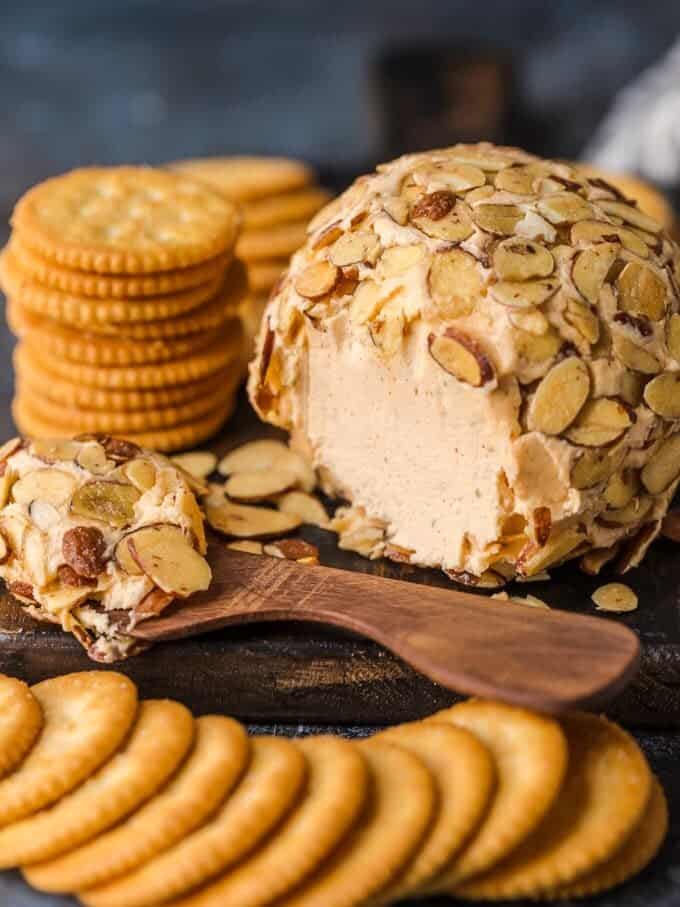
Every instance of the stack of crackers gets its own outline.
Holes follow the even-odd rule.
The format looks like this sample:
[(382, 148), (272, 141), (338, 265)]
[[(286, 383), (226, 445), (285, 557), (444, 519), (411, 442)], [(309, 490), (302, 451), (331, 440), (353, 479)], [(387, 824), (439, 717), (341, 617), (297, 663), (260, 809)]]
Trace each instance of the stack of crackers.
[(20, 341), (15, 354), (17, 393), (14, 402), (14, 418), (21, 431), (36, 438), (92, 432), (114, 432), (145, 446), (167, 451), (188, 447), (216, 433), (233, 408), (235, 392), (244, 371), (244, 335), (238, 312), (248, 288), (244, 266), (234, 257), (241, 219), (237, 207), (205, 185), (173, 172), (143, 167), (83, 168), (49, 180), (33, 188), (17, 204), (12, 218), (13, 234), (0, 259), (0, 282), (8, 301), (6, 318)]
[(0, 674), (0, 868), (21, 867), (27, 882), (43, 892), (74, 893), (86, 907), (267, 907), (376, 907), (419, 896), (443, 893), (470, 900), (560, 900), (596, 894), (632, 878), (652, 860), (665, 836), (669, 819), (663, 790), (633, 738), (603, 717), (573, 711), (557, 720), (498, 702), (469, 700), (419, 722), (391, 728), (361, 742), (325, 735), (296, 740), (250, 735), (236, 720), (214, 714), (195, 719), (186, 707), (170, 700), (138, 700), (136, 687), (122, 674), (100, 671), (61, 676), (29, 687)]
[(260, 319), (266, 299), (287, 266), (289, 258), (304, 242), (309, 221), (331, 199), (329, 193), (318, 186), (315, 172), (307, 164), (287, 158), (239, 156), (188, 160), (171, 165), (173, 169), (201, 180), (241, 206), (243, 218), (243, 230), (237, 245), (237, 255), (247, 265), (251, 294), (243, 312), (246, 330), (253, 333)]

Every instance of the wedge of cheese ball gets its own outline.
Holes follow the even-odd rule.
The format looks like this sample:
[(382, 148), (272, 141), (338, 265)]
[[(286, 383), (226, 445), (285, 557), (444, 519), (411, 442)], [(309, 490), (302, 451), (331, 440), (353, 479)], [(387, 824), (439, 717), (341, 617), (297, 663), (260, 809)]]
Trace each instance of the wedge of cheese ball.
[(590, 179), (568, 164), (539, 159), (518, 149), (479, 144), (405, 156), (362, 178), (320, 213), (266, 310), (249, 381), (251, 399), (262, 418), (290, 431), (294, 443), (311, 452), (329, 493), (351, 501), (354, 513), (383, 527), (381, 551), (402, 561), (440, 567), (462, 581), (496, 586), (517, 575), (533, 576), (565, 560), (596, 550), (599, 565), (616, 556), (623, 570), (639, 562), (658, 529), (680, 475), (680, 251), (658, 224), (600, 178)]

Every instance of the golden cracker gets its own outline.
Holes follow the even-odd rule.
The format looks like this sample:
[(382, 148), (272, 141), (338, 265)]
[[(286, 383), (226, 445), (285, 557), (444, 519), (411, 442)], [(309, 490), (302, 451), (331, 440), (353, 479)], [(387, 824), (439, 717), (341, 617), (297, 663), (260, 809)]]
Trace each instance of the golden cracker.
[(240, 225), (240, 216), (236, 207), (223, 197), (201, 183), (164, 170), (147, 167), (92, 167), (75, 170), (45, 181), (32, 188), (17, 202), (11, 220), (12, 226), (25, 245), (58, 266), (107, 274), (132, 274), (174, 270), (203, 262), (233, 248)]
[(43, 726), (43, 713), (38, 701), (24, 682), (12, 677), (0, 675), (0, 778), (6, 775), (19, 764), (35, 742)]
[(94, 411), (65, 407), (45, 397), (40, 388), (21, 379), (17, 380), (17, 398), (20, 404), (39, 419), (59, 427), (58, 436), (88, 433), (105, 433), (125, 435), (172, 428), (193, 422), (227, 404), (232, 397), (240, 380), (240, 375), (236, 374), (229, 383), (215, 388), (201, 397), (179, 405), (141, 411)]
[(253, 293), (262, 293), (267, 294), (275, 285), (287, 268), (289, 263), (288, 258), (281, 258), (268, 261), (257, 261), (248, 263), (248, 276), (250, 288)]
[(641, 819), (651, 794), (652, 776), (646, 761), (634, 740), (620, 728), (600, 717), (583, 713), (572, 713), (561, 720), (569, 745), (569, 766), (560, 793), (540, 824), (514, 850), (503, 863), (455, 888), (456, 895), (476, 899), (497, 899), (534, 897), (571, 883), (611, 858)]
[(50, 805), (76, 787), (109, 758), (120, 744), (133, 723), (137, 708), (136, 688), (125, 676), (114, 672), (90, 671), (66, 675), (41, 682), (30, 689), (42, 708), (44, 719), (43, 731), (18, 769), (0, 781), (0, 828), (22, 819)]
[(236, 246), (236, 253), (239, 258), (247, 263), (281, 257), (286, 258), (299, 249), (304, 243), (307, 237), (307, 221), (300, 221), (258, 230), (249, 230), (241, 234)]
[(197, 719), (195, 744), (189, 756), (167, 786), (122, 823), (83, 846), (54, 860), (31, 866), (23, 870), (26, 880), (38, 890), (54, 892), (82, 892), (132, 871), (174, 845), (203, 824), (236, 784), (247, 764), (250, 750), (246, 731), (238, 722), (222, 716), (208, 716)]
[(30, 359), (30, 355), (22, 343), (14, 349), (13, 361), (18, 380), (39, 391), (48, 399), (67, 408), (113, 412), (131, 412), (183, 405), (213, 392), (221, 385), (232, 385), (240, 379), (242, 369), (233, 365), (222, 371), (192, 383), (146, 390), (112, 391), (103, 388), (89, 387), (64, 380)]
[[(86, 334), (33, 314), (10, 300), (6, 308), (7, 322), (13, 333), (20, 338), (29, 338), (31, 345), (38, 346), (50, 356), (95, 366), (120, 367), (158, 363), (189, 357), (210, 345), (214, 338), (214, 331), (208, 331), (183, 337), (145, 341), (136, 341), (123, 338), (107, 338), (94, 334)], [(229, 326), (225, 324), (223, 329), (228, 330)]]
[[(140, 446), (161, 452), (175, 452), (191, 448), (215, 435), (234, 410), (236, 402), (233, 398), (216, 410), (189, 423), (174, 427), (142, 432), (128, 432), (126, 438)], [(60, 436), (61, 426), (38, 418), (25, 406), (19, 398), (12, 400), (12, 412), (13, 418), (21, 433), (33, 438), (51, 438)]]
[(568, 750), (565, 735), (556, 721), (521, 708), (482, 700), (469, 700), (429, 717), (427, 721), (450, 722), (471, 732), (488, 748), (495, 763), (497, 782), (495, 792), (483, 822), (475, 835), (444, 872), (424, 888), (428, 892), (449, 892), (465, 880), (488, 870), (514, 850), (539, 824), (559, 793), (566, 770)]
[(48, 288), (77, 296), (103, 300), (126, 299), (139, 299), (141, 303), (146, 298), (175, 294), (208, 284), (220, 279), (233, 257), (232, 252), (222, 254), (203, 263), (187, 268), (147, 275), (104, 275), (58, 267), (40, 256), (22, 243), (20, 237), (14, 233), (8, 246), (21, 272), (32, 280)]
[(308, 220), (330, 201), (332, 195), (327, 191), (317, 186), (311, 186), (299, 190), (250, 201), (243, 206), (243, 226), (244, 230), (268, 228), (286, 223)]
[(385, 904), (400, 900), (414, 893), (422, 883), (436, 876), (454, 857), (478, 826), (491, 797), (495, 780), (495, 772), (493, 762), (487, 750), (474, 735), (461, 728), (432, 722), (419, 722), (391, 728), (374, 738), (393, 743), (417, 756), (432, 774), (436, 786), (438, 809), (430, 828), (411, 861), (387, 889), (380, 892), (374, 903)]
[(164, 296), (152, 296), (140, 299), (130, 298), (93, 299), (44, 286), (25, 274), (19, 266), (10, 246), (0, 254), (0, 282), (5, 295), (15, 300), (24, 308), (36, 314), (67, 324), (124, 324), (128, 330), (133, 324), (161, 319), (175, 319), (201, 306), (214, 298), (225, 280), (229, 279), (220, 272), (201, 285)]
[(590, 897), (615, 887), (639, 874), (656, 856), (667, 833), (669, 821), (668, 808), (664, 792), (658, 780), (654, 778), (652, 784), (652, 793), (642, 818), (619, 850), (608, 860), (590, 872), (571, 883), (560, 887), (542, 896), (548, 899), (565, 900), (575, 898)]
[(192, 383), (217, 373), (236, 361), (241, 355), (243, 340), (243, 330), (239, 321), (232, 328), (219, 334), (210, 346), (194, 355), (179, 360), (151, 365), (120, 367), (93, 366), (51, 357), (38, 347), (25, 342), (19, 345), (28, 361), (37, 363), (40, 368), (72, 383), (78, 383), (89, 387), (113, 390), (135, 390), (161, 388)]
[(140, 704), (136, 721), (123, 747), (93, 775), (74, 791), (61, 799), (52, 807), (0, 830), (0, 870), (51, 859), (90, 840), (126, 816), (157, 791), (176, 769), (190, 747), (194, 732), (192, 714), (181, 704), (167, 701), (148, 701)]
[(207, 183), (228, 198), (241, 202), (249, 201), (302, 188), (313, 182), (315, 176), (313, 170), (307, 165), (300, 161), (277, 157), (242, 156), (180, 160), (169, 165), (171, 169)]
[(390, 743), (372, 740), (361, 745), (371, 775), (371, 787), (367, 806), (356, 825), (326, 862), (296, 890), (276, 903), (282, 907), (356, 907), (377, 894), (393, 880), (407, 864), (421, 842), (436, 811), (436, 794), (432, 776), (423, 763), (410, 752)]
[(227, 904), (242, 907), (258, 907), (276, 900), (306, 879), (337, 846), (356, 820), (366, 800), (368, 785), (367, 762), (357, 747), (342, 738), (321, 736), (307, 738), (295, 743), (305, 755), (308, 765), (307, 785), (298, 805), (278, 828), (277, 832), (249, 857), (242, 861), (220, 878), (194, 893), (171, 902), (172, 907), (220, 907)]
[(292, 805), (305, 780), (306, 764), (301, 750), (285, 739), (273, 737), (259, 737), (251, 740), (252, 756), (246, 773), (235, 790), (211, 820), (175, 846), (133, 872), (108, 884), (81, 894), (81, 899), (87, 907), (148, 907), (180, 896), (219, 874), (252, 851), (277, 824)]

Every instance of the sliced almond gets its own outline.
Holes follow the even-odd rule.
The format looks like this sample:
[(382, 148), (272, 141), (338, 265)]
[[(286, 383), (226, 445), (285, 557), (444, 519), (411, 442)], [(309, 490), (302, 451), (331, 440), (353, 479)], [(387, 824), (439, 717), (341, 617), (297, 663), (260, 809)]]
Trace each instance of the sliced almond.
[(652, 379), (645, 387), (643, 395), (646, 403), (654, 412), (666, 419), (671, 420), (680, 419), (680, 372), (665, 372)]
[(443, 318), (458, 318), (471, 314), (483, 293), (483, 282), (477, 260), (469, 254), (459, 249), (451, 249), (434, 255), (428, 276), (428, 286), (431, 298), (439, 310)]
[(494, 570), (489, 569), (485, 571), (480, 575), (476, 575), (466, 571), (461, 571), (445, 569), (442, 572), (453, 581), (462, 585), (485, 589), (497, 589), (507, 584), (507, 579), (502, 575)]
[(481, 201), (489, 198), (495, 194), (495, 190), (493, 186), (489, 185), (481, 186), (466, 193), (465, 198), (465, 203), (471, 206)]
[(142, 494), (154, 487), (157, 477), (156, 467), (150, 460), (142, 458), (136, 458), (125, 464), (123, 468), (123, 474), (134, 487)]
[(485, 231), (496, 235), (509, 236), (513, 235), (518, 224), (524, 217), (522, 209), (514, 205), (504, 204), (481, 204), (476, 206), (473, 210), (472, 217), (477, 226)]
[(587, 367), (581, 358), (568, 357), (552, 367), (541, 381), (531, 401), (528, 411), (528, 424), (530, 429), (541, 431), (545, 434), (556, 435), (564, 431), (576, 418), (587, 399), (590, 391), (590, 375)]
[(22, 447), (23, 443), (22, 439), (19, 437), (14, 437), (0, 446), (0, 463), (4, 463), (5, 461)]
[(651, 234), (662, 232), (663, 226), (653, 218), (642, 212), (638, 207), (615, 200), (602, 199), (598, 201), (598, 206), (608, 214), (621, 218), (623, 221)]
[(540, 214), (552, 224), (557, 225), (572, 223), (592, 217), (593, 211), (592, 206), (578, 194), (571, 192), (563, 192), (543, 197), (537, 202), (537, 208)]
[(242, 503), (254, 503), (269, 500), (291, 489), (295, 485), (297, 480), (295, 475), (284, 470), (272, 468), (270, 470), (238, 473), (234, 473), (230, 476), (225, 485), (225, 493), (229, 498)]
[(592, 549), (582, 556), (579, 562), (581, 570), (591, 576), (598, 576), (604, 566), (612, 561), (617, 556), (619, 549), (619, 544), (606, 548), (600, 548)]
[(453, 328), (449, 328), (441, 335), (429, 334), (428, 345), (430, 354), (437, 364), (448, 373), (459, 380), (475, 387), (481, 387), (494, 379), (495, 373), (493, 366), (477, 341), (466, 334)]
[(541, 547), (532, 542), (518, 558), (517, 566), (518, 572), (525, 576), (531, 576), (559, 563), (564, 560), (579, 547), (586, 537), (582, 532), (572, 529), (568, 529), (554, 535)]
[(592, 305), (597, 304), (605, 280), (618, 254), (618, 246), (612, 243), (600, 243), (579, 253), (574, 260), (571, 274), (573, 283), (584, 299)]
[(533, 184), (538, 175), (537, 169), (531, 165), (519, 165), (517, 166), (512, 166), (500, 171), (495, 178), (495, 185), (497, 189), (515, 194), (524, 195), (534, 195)]
[(604, 446), (612, 443), (622, 436), (632, 423), (628, 409), (619, 401), (611, 398), (597, 398), (586, 403), (571, 426), (566, 432), (566, 436), (571, 442), (582, 446), (593, 447)]
[(328, 515), (320, 500), (307, 492), (299, 491), (289, 491), (281, 496), (276, 504), (281, 512), (300, 518), (304, 524), (317, 526), (321, 528), (327, 528), (329, 520)]
[(381, 248), (378, 236), (374, 232), (359, 231), (346, 233), (336, 240), (329, 252), (330, 261), (334, 266), (341, 267), (349, 265), (365, 263), (371, 265), (375, 264), (380, 254)]
[(652, 502), (650, 498), (645, 496), (641, 497), (636, 497), (633, 498), (623, 507), (604, 510), (598, 517), (600, 523), (605, 526), (615, 528), (621, 526), (625, 526), (632, 523), (639, 523), (643, 521), (651, 508)]
[(619, 445), (610, 449), (597, 449), (585, 450), (574, 463), (571, 473), (571, 480), (575, 488), (582, 490), (594, 487), (610, 478), (620, 467), (626, 455), (625, 445)]
[(302, 539), (296, 538), (288, 538), (269, 543), (263, 546), (263, 551), (265, 555), (309, 564), (314, 563), (318, 563), (319, 550), (316, 546)]
[(185, 598), (196, 592), (208, 589), (212, 576), (208, 563), (191, 545), (182, 531), (177, 527), (169, 525), (156, 525), (143, 528), (129, 535), (126, 540), (130, 553), (142, 570), (163, 592)]
[(80, 487), (74, 494), (71, 501), (71, 513), (85, 518), (103, 522), (116, 528), (122, 528), (133, 522), (135, 518), (135, 505), (140, 497), (139, 491), (129, 484), (109, 481), (95, 480)]
[(15, 515), (8, 514), (0, 517), (0, 531), (4, 539), (9, 546), (10, 550), (13, 555), (20, 556), (23, 549), (24, 540), (28, 527), (28, 523), (20, 517)]
[(178, 511), (188, 519), (190, 524), (194, 542), (196, 548), (200, 554), (205, 555), (207, 548), (207, 542), (203, 514), (197, 503), (195, 498), (190, 489), (182, 489), (176, 495), (176, 504)]
[(190, 452), (173, 456), (170, 461), (176, 465), (181, 466), (183, 470), (196, 478), (202, 479), (206, 477), (215, 470), (217, 463), (217, 457), (212, 451), (196, 450)]
[(262, 542), (244, 539), (246, 540), (235, 541), (227, 543), (226, 547), (230, 550), (256, 555), (262, 555), (264, 552), (264, 547)]
[(667, 322), (666, 339), (668, 350), (672, 358), (680, 363), (680, 314), (672, 314)]
[(560, 351), (563, 341), (557, 331), (551, 330), (542, 335), (536, 335), (520, 329), (515, 329), (514, 337), (519, 357), (533, 364), (543, 363), (554, 358)]
[(272, 467), (278, 458), (287, 456), (289, 450), (286, 444), (281, 441), (268, 439), (264, 439), (247, 443), (236, 448), (220, 460), (217, 468), (219, 473), (224, 476), (237, 472), (248, 472), (266, 470)]
[(603, 497), (609, 507), (614, 508), (621, 508), (627, 506), (638, 492), (639, 486), (638, 474), (634, 470), (628, 469), (620, 472), (616, 472), (609, 480), (604, 490)]
[(417, 244), (409, 244), (411, 245), (393, 246), (384, 251), (379, 261), (377, 266), (381, 276), (386, 278), (398, 276), (404, 273), (421, 261), (425, 253), (423, 247)]
[(484, 185), (486, 181), (483, 171), (474, 165), (462, 163), (447, 163), (427, 165), (414, 171), (413, 176), (414, 180), (420, 185), (442, 184), (455, 193), (463, 193)]
[(490, 290), (491, 295), (496, 302), (511, 308), (525, 309), (540, 305), (548, 300), (556, 291), (559, 285), (558, 280), (547, 278), (542, 280), (522, 282), (512, 281), (502, 281), (491, 285)]
[(24, 506), (28, 506), (32, 501), (39, 498), (57, 507), (66, 503), (76, 489), (76, 480), (72, 475), (56, 468), (48, 467), (36, 470), (27, 473), (13, 484), (11, 493), (14, 501)]
[(139, 564), (133, 557), (130, 549), (127, 543), (129, 538), (132, 533), (123, 536), (116, 546), (114, 553), (114, 558), (119, 568), (127, 574), (131, 576), (139, 576), (143, 575), (143, 571)]
[(141, 620), (160, 615), (164, 609), (174, 601), (175, 596), (173, 594), (164, 592), (160, 589), (154, 586), (144, 597), (135, 608), (135, 616), (137, 620)]
[(534, 278), (548, 277), (554, 270), (554, 260), (550, 251), (544, 246), (538, 243), (518, 237), (514, 237), (503, 241), (498, 244), (493, 254), (493, 265), (498, 275), (502, 280), (517, 281), (522, 281)]
[(563, 315), (565, 321), (575, 329), (588, 344), (595, 344), (599, 340), (600, 334), (600, 322), (595, 310), (591, 309), (588, 305), (576, 299), (568, 298), (566, 306)]
[(29, 515), (34, 525), (39, 529), (45, 532), (57, 525), (61, 518), (58, 510), (53, 505), (46, 501), (39, 499), (32, 501), (29, 507)]
[(59, 588), (41, 593), (41, 604), (48, 613), (59, 615), (68, 612), (81, 605), (87, 600), (91, 593), (91, 587), (61, 586)]
[(318, 299), (330, 293), (336, 285), (341, 273), (338, 267), (329, 261), (322, 260), (307, 266), (295, 279), (294, 286), (299, 295), (309, 299)]
[(35, 527), (30, 527), (25, 534), (22, 553), (23, 564), (32, 581), (39, 589), (48, 585), (49, 579), (47, 565), (48, 555), (47, 538), (45, 534)]
[(389, 542), (385, 544), (384, 553), (385, 557), (397, 563), (410, 564), (412, 556), (415, 552), (414, 550)]
[(626, 585), (619, 583), (609, 583), (600, 587), (594, 591), (591, 597), (598, 610), (619, 613), (629, 612), (637, 609), (638, 605), (638, 599), (635, 593)]
[(624, 311), (644, 316), (654, 321), (661, 320), (665, 315), (667, 295), (665, 283), (648, 267), (638, 262), (628, 262), (623, 269), (617, 279), (619, 307)]
[(66, 461), (75, 461), (82, 445), (75, 441), (64, 439), (34, 439), (31, 443), (31, 451), (35, 456), (48, 462), (53, 462), (61, 460)]
[(642, 258), (646, 258), (650, 255), (646, 243), (635, 233), (631, 230), (617, 225), (593, 220), (586, 220), (575, 223), (571, 230), (571, 240), (574, 245), (582, 243), (588, 244), (605, 242), (609, 243), (618, 242), (625, 248)]
[[(9, 501), (13, 486), (17, 477), (15, 472), (10, 468), (4, 468), (0, 475), (0, 509), (4, 508)], [(7, 467), (7, 463), (2, 463), (3, 467)]]
[(3, 564), (9, 559), (11, 552), (8, 544), (1, 532), (0, 533), (0, 564)]
[(80, 467), (96, 475), (103, 475), (109, 473), (116, 465), (115, 461), (109, 458), (104, 447), (97, 442), (84, 445), (77, 455), (76, 462)]
[[(343, 231), (337, 222), (323, 229), (312, 241), (312, 248), (316, 250), (327, 247), (333, 243), (343, 235)], [(309, 224), (311, 229), (314, 225), (314, 220)]]
[(662, 443), (642, 469), (641, 477), (644, 487), (653, 495), (662, 493), (675, 481), (680, 473), (680, 433), (671, 436)]
[(511, 309), (508, 314), (508, 318), (513, 325), (523, 331), (539, 336), (547, 334), (550, 329), (550, 323), (544, 314), (539, 309), (517, 310)]
[(471, 165), (479, 168), (484, 171), (496, 172), (510, 166), (515, 162), (515, 158), (499, 149), (484, 144), (476, 146), (462, 146), (453, 148), (455, 162)]
[(383, 200), (383, 210), (393, 221), (401, 226), (405, 226), (408, 222), (409, 210), (409, 206), (407, 201), (400, 197), (391, 197)]
[(405, 327), (404, 319), (400, 314), (374, 323), (369, 329), (371, 338), (376, 347), (378, 347), (385, 357), (391, 357), (397, 354), (401, 348)]
[(661, 365), (654, 355), (618, 332), (613, 334), (612, 341), (613, 349), (618, 359), (627, 367), (642, 374), (655, 375), (661, 371)]
[(373, 280), (369, 279), (360, 282), (354, 293), (349, 309), (350, 319), (353, 324), (361, 325), (373, 320), (380, 310), (385, 300), (384, 290)]
[(445, 240), (451, 242), (461, 242), (471, 236), (474, 230), (472, 221), (466, 209), (459, 203), (445, 215), (436, 219), (430, 216), (415, 213), (419, 210), (417, 206), (411, 211), (411, 218), (414, 225), (426, 235), (432, 238)]
[(210, 526), (214, 529), (234, 538), (257, 539), (270, 539), (285, 535), (300, 526), (302, 522), (300, 517), (262, 507), (256, 507), (236, 504), (217, 494), (212, 494), (204, 500), (205, 515)]

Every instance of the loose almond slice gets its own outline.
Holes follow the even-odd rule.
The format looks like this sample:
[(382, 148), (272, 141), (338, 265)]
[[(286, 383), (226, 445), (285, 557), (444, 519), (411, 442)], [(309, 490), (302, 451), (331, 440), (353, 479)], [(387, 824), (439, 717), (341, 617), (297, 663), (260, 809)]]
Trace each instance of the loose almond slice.
[(232, 550), (255, 555), (262, 555), (264, 552), (264, 547), (261, 542), (249, 540), (245, 539), (246, 540), (235, 541), (227, 543), (226, 547), (230, 550)]
[(672, 358), (680, 363), (680, 314), (672, 314), (667, 322), (666, 339), (669, 352)]
[(61, 460), (66, 461), (74, 461), (81, 449), (82, 445), (75, 441), (64, 439), (36, 439), (31, 442), (31, 451), (35, 456), (48, 462), (53, 462)]
[(248, 472), (264, 470), (271, 468), (279, 457), (284, 456), (288, 453), (288, 447), (282, 441), (265, 439), (247, 443), (234, 449), (220, 460), (217, 468), (219, 473), (224, 476), (237, 472)]
[(680, 419), (680, 372), (664, 372), (653, 379), (646, 385), (643, 395), (645, 402), (654, 412), (666, 419), (671, 420)]
[(222, 494), (214, 493), (207, 497), (203, 503), (207, 521), (212, 528), (234, 538), (267, 540), (282, 536), (299, 527), (303, 523), (299, 517), (263, 507), (258, 507), (236, 504), (227, 500)]
[(621, 218), (621, 220), (649, 233), (655, 234), (661, 232), (663, 227), (660, 223), (634, 206), (615, 200), (602, 199), (597, 202), (598, 206), (608, 214)]
[(613, 443), (631, 426), (631, 417), (626, 407), (620, 401), (610, 398), (600, 398), (586, 402), (575, 421), (566, 432), (566, 436), (571, 442), (581, 446), (594, 447), (603, 446)]
[(171, 457), (171, 461), (176, 465), (181, 466), (184, 471), (199, 479), (203, 479), (215, 470), (217, 463), (217, 457), (212, 451), (196, 450)]
[(583, 532), (571, 529), (562, 531), (551, 538), (541, 547), (532, 542), (520, 556), (517, 563), (518, 572), (525, 576), (531, 576), (566, 559), (586, 538)]
[(328, 514), (319, 499), (308, 493), (301, 491), (291, 491), (281, 496), (278, 501), (278, 509), (283, 513), (300, 518), (304, 524), (317, 526), (321, 528), (327, 528), (329, 520)]
[(80, 487), (74, 494), (71, 501), (71, 513), (85, 518), (103, 522), (117, 528), (122, 528), (132, 523), (135, 517), (135, 505), (140, 497), (139, 491), (129, 484), (109, 481), (95, 480)]
[(459, 380), (475, 387), (480, 387), (492, 381), (495, 376), (495, 371), (490, 361), (477, 341), (462, 332), (453, 328), (449, 328), (441, 335), (430, 334), (428, 340), (430, 354), (437, 364), (447, 372)]
[(133, 486), (142, 494), (154, 487), (157, 476), (157, 472), (153, 463), (149, 460), (142, 458), (136, 458), (125, 464), (122, 471), (124, 475)]
[(612, 344), (615, 353), (618, 359), (626, 366), (632, 370), (644, 374), (653, 375), (658, 374), (661, 370), (661, 365), (654, 355), (648, 351), (621, 334), (617, 332), (613, 335)]
[(553, 195), (549, 195), (539, 200), (537, 206), (539, 213), (547, 220), (554, 225), (571, 223), (592, 217), (593, 211), (592, 206), (578, 194), (571, 192), (562, 192)]
[(431, 298), (444, 318), (458, 318), (471, 314), (477, 302), (483, 294), (483, 282), (478, 263), (474, 257), (458, 248), (434, 254), (428, 276), (428, 286)]
[(666, 490), (677, 478), (680, 473), (680, 433), (673, 435), (662, 443), (642, 469), (641, 478), (644, 486), (652, 494), (659, 494)]
[(637, 609), (638, 605), (638, 599), (635, 593), (626, 585), (619, 583), (610, 583), (602, 586), (595, 590), (591, 597), (598, 610), (620, 613), (630, 612)]
[(295, 474), (275, 468), (265, 471), (233, 473), (225, 484), (225, 492), (228, 497), (236, 501), (244, 503), (255, 503), (268, 500), (291, 489), (295, 485), (297, 480)]
[(163, 592), (185, 598), (196, 592), (208, 589), (212, 576), (208, 563), (191, 545), (182, 531), (177, 527), (169, 525), (156, 525), (143, 528), (129, 535), (126, 540), (130, 553), (142, 570)]
[(530, 429), (541, 431), (545, 434), (556, 435), (564, 431), (576, 418), (587, 399), (590, 391), (590, 376), (586, 365), (579, 357), (568, 357), (552, 367), (541, 381), (530, 404), (528, 412), (528, 422)]
[(523, 210), (515, 205), (501, 204), (479, 204), (473, 210), (472, 217), (477, 226), (489, 233), (505, 236), (512, 236), (518, 224), (523, 217)]
[(603, 496), (608, 506), (612, 508), (621, 508), (627, 506), (632, 500), (637, 493), (639, 486), (639, 481), (637, 473), (633, 469), (628, 469), (620, 472), (616, 472), (609, 480), (604, 490)]
[(264, 545), (263, 550), (264, 554), (278, 558), (307, 563), (318, 563), (318, 558), (319, 552), (316, 546), (301, 539), (297, 538), (289, 538), (280, 540)]
[(378, 236), (374, 232), (358, 231), (343, 234), (332, 246), (329, 253), (331, 263), (337, 267), (365, 263), (374, 265), (380, 255), (381, 247)]
[(322, 260), (306, 267), (298, 276), (295, 281), (295, 288), (299, 295), (309, 299), (318, 299), (330, 293), (336, 285), (341, 273), (338, 267), (329, 261)]
[(628, 262), (623, 269), (617, 279), (618, 296), (620, 308), (624, 311), (644, 316), (654, 321), (661, 320), (665, 315), (667, 295), (665, 283), (648, 267), (638, 262)]
[(631, 230), (621, 226), (593, 220), (586, 220), (575, 223), (571, 230), (571, 240), (574, 245), (582, 243), (588, 244), (605, 242), (609, 243), (618, 242), (625, 248), (642, 258), (647, 258), (649, 254), (648, 246), (638, 235)]
[(618, 252), (618, 246), (612, 243), (601, 243), (579, 253), (574, 260), (572, 268), (572, 280), (575, 286), (584, 299), (592, 305), (597, 305), (603, 285), (612, 265), (616, 259)]
[(501, 281), (490, 286), (491, 295), (495, 301), (505, 306), (522, 309), (529, 308), (540, 305), (548, 300), (556, 291), (559, 285), (558, 281), (554, 279), (548, 279), (523, 282), (513, 281)]
[(516, 281), (522, 281), (534, 278), (548, 277), (554, 270), (554, 260), (550, 251), (544, 246), (538, 243), (518, 237), (514, 237), (498, 243), (493, 255), (493, 265), (499, 277), (503, 280)]
[(56, 468), (47, 467), (26, 473), (22, 478), (16, 481), (12, 487), (12, 499), (22, 505), (27, 506), (34, 500), (38, 498), (60, 508), (71, 496), (76, 488), (76, 480), (72, 475)]

